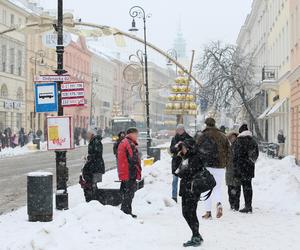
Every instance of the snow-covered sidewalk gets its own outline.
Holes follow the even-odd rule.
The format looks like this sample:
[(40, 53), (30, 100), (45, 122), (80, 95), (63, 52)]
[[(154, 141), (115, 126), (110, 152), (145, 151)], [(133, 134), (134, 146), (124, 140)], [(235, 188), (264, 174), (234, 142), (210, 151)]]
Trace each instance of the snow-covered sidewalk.
[[(53, 223), (27, 223), (26, 207), (14, 212), (0, 217), (0, 249), (7, 249), (80, 250), (84, 249), (123, 250), (133, 250), (137, 249), (150, 250), (162, 249), (167, 250), (183, 249), (181, 244), (191, 237), (191, 233), (181, 214), (181, 207), (170, 199), (172, 175), (170, 173), (170, 157), (165, 151), (162, 155), (162, 160), (156, 163), (153, 167), (144, 169), (145, 181), (145, 188), (137, 192), (133, 205), (134, 211), (140, 217), (136, 220), (123, 214), (118, 208), (100, 205), (98, 202), (84, 203), (82, 191), (79, 186), (74, 186), (69, 189), (70, 205), (70, 211), (55, 211)], [(254, 214), (246, 215), (230, 211), (227, 202), (226, 188), (224, 184), (224, 195), (225, 213), (223, 218), (210, 221), (200, 221), (200, 229), (205, 241), (199, 249), (226, 250), (246, 250), (270, 249), (274, 250), (299, 249), (300, 243), (300, 183), (298, 177), (300, 173), (300, 169), (295, 165), (292, 157), (288, 157), (281, 161), (269, 159), (262, 155), (257, 164), (256, 178), (254, 182)], [(116, 177), (116, 171), (111, 171), (105, 175), (105, 183), (114, 181)], [(203, 212), (203, 204), (199, 202), (199, 218)]]

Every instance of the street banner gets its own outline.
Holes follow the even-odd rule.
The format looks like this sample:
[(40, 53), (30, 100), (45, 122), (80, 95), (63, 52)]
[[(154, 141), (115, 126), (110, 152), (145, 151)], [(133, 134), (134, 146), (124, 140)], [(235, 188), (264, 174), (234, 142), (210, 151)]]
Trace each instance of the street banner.
[(39, 113), (42, 112), (57, 112), (58, 108), (57, 86), (55, 82), (49, 82), (47, 83), (36, 83), (35, 86), (35, 112)]
[(34, 79), (35, 82), (67, 82), (71, 80), (70, 75), (38, 75), (40, 76), (35, 76)]
[(85, 101), (84, 97), (85, 97), (84, 87), (84, 83), (80, 82), (66, 82), (61, 85), (61, 105), (64, 107), (74, 107), (83, 106), (85, 105)]
[(73, 131), (72, 122), (72, 117), (70, 116), (51, 116), (47, 117), (47, 131), (48, 135), (47, 148), (49, 150), (67, 150), (74, 149)]

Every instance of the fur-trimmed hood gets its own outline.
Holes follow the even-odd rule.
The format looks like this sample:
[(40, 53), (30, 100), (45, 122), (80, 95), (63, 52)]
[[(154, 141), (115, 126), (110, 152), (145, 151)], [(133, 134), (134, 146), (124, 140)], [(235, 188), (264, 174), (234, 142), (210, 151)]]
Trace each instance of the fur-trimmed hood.
[(253, 137), (253, 135), (251, 131), (247, 130), (248, 131), (245, 131), (239, 134), (238, 137), (244, 137), (248, 136)]

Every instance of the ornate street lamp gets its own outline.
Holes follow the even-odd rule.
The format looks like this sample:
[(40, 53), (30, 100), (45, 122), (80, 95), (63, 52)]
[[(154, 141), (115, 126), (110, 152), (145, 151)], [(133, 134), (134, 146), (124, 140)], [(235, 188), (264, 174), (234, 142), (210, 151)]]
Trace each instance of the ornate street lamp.
[(129, 11), (130, 16), (133, 18), (132, 23), (132, 27), (128, 30), (131, 31), (139, 31), (136, 27), (135, 17), (136, 18), (141, 18), (143, 19), (144, 31), (144, 61), (145, 81), (145, 93), (146, 119), (147, 139), (147, 156), (149, 156), (149, 150), (151, 146), (150, 125), (150, 111), (149, 94), (148, 73), (148, 68), (147, 47), (147, 40), (146, 23), (146, 19), (151, 17), (151, 15), (146, 15), (146, 14), (143, 8), (139, 6), (133, 6)]

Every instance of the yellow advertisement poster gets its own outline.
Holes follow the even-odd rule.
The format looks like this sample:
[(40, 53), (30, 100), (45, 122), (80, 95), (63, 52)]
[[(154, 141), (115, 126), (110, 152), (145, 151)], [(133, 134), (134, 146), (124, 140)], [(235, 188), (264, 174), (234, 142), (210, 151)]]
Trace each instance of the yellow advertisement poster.
[(59, 127), (57, 126), (49, 126), (48, 129), (49, 139), (52, 141), (58, 140), (59, 138)]

